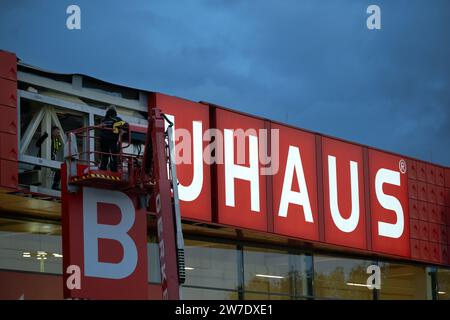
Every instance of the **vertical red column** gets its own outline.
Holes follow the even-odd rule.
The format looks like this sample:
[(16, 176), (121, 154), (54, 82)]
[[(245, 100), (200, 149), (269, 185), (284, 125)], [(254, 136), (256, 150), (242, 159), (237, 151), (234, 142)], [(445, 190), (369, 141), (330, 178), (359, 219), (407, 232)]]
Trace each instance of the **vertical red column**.
[(170, 182), (168, 178), (167, 165), (167, 153), (165, 141), (165, 137), (164, 120), (160, 110), (156, 108), (149, 108), (149, 121), (146, 146), (151, 141), (153, 153), (152, 157), (153, 161), (153, 175), (155, 182), (155, 189), (151, 203), (154, 208), (156, 213), (158, 236), (161, 274), (162, 292), (162, 298), (165, 300), (180, 300), (179, 289), (178, 269), (175, 224), (173, 212)]
[(0, 187), (13, 188), (17, 188), (18, 184), (18, 150), (17, 135), (18, 131), (17, 118), (17, 60), (15, 54), (3, 51), (0, 51)]

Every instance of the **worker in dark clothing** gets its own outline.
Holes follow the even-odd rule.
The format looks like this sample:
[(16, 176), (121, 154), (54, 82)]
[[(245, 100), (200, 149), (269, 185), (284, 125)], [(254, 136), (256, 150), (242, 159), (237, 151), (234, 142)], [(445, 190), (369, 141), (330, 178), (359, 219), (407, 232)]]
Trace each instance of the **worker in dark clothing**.
[[(60, 134), (60, 130), (58, 126), (53, 126), (51, 133), (51, 160), (61, 161), (60, 152), (63, 145)], [(54, 176), (53, 180), (52, 189), (56, 190), (60, 190), (59, 185), (61, 177), (60, 169), (52, 169)], [(36, 143), (36, 147), (38, 147), (38, 157), (41, 157), (41, 152), (42, 152), (41, 148), (43, 143), (48, 137), (48, 133), (44, 131), (44, 134), (38, 139)], [(41, 167), (40, 166), (36, 166), (35, 169), (40, 171)]]
[(127, 128), (127, 123), (117, 116), (117, 112), (114, 106), (110, 106), (107, 110), (104, 118), (101, 123), (103, 128), (106, 129), (101, 130), (100, 137), (100, 151), (102, 152), (101, 157), (100, 170), (107, 170), (109, 160), (111, 157), (110, 170), (113, 172), (117, 172), (118, 162), (119, 147), (118, 143), (121, 132)]
[[(52, 128), (51, 143), (51, 159), (54, 160), (60, 161), (60, 159), (58, 159), (59, 153), (60, 152), (62, 147), (63, 147), (63, 142), (61, 141), (60, 130), (57, 126), (53, 126)], [(61, 173), (59, 169), (53, 169), (54, 173), (54, 177), (53, 182), (52, 189), (59, 190), (59, 185), (61, 178)]]

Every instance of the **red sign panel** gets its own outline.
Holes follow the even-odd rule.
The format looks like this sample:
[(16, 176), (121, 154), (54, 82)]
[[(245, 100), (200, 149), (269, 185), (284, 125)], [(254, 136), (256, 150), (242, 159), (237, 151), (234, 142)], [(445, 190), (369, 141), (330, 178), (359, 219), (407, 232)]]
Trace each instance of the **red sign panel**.
[(409, 212), (408, 203), (408, 186), (407, 169), (405, 160), (401, 157), (369, 149), (369, 156), (370, 188), (371, 215), (372, 221), (372, 240), (373, 250), (379, 252), (398, 255), (406, 257), (410, 256)]
[(203, 159), (203, 152), (209, 144), (207, 140), (203, 141), (203, 136), (210, 126), (209, 121), (209, 110), (207, 106), (197, 103), (175, 97), (158, 94), (153, 95), (154, 101), (149, 102), (150, 106), (154, 105), (159, 108), (174, 122), (176, 147), (175, 151), (177, 162), (177, 177), (179, 181), (178, 187), (179, 191), (181, 215), (185, 218), (190, 218), (205, 221), (211, 221), (211, 189), (210, 166)]
[(330, 243), (363, 249), (366, 249), (366, 229), (364, 195), (363, 149), (359, 146), (323, 137), (322, 142), (323, 188), (324, 194), (325, 236), (325, 241)]
[[(137, 199), (119, 191), (86, 187), (80, 188), (78, 192), (72, 193), (67, 192), (64, 177), (62, 184), (63, 188), (62, 193), (63, 259), (64, 291), (65, 297), (76, 298), (117, 299), (147, 299), (147, 231), (146, 214), (145, 210), (137, 210)], [(65, 177), (65, 165), (61, 175)]]
[(273, 177), (274, 217), (274, 232), (285, 235), (306, 239), (315, 240), (319, 240), (318, 225), (317, 186), (316, 167), (315, 144), (315, 138), (313, 134), (294, 129), (284, 126), (273, 124), (272, 129), (279, 130), (279, 170)]
[[(441, 206), (448, 204), (446, 198), (448, 191), (448, 169), (442, 170), (420, 161), (404, 161), (401, 157), (380, 151), (368, 149), (368, 164), (363, 156), (365, 147), (326, 137), (321, 138), (321, 164), (317, 165), (316, 134), (213, 106), (208, 107), (204, 105), (155, 93), (153, 103), (174, 117), (175, 127), (190, 133), (190, 138), (184, 139), (180, 133), (176, 134), (177, 144), (187, 144), (178, 150), (188, 148), (193, 155), (200, 144), (195, 138), (195, 126), (203, 132), (203, 187), (192, 199), (181, 199), (182, 217), (211, 222), (211, 212), (217, 212), (217, 222), (236, 227), (264, 231), (301, 239), (311, 240), (398, 256), (410, 257), (409, 224), (409, 200), (419, 201), (413, 215), (422, 217), (421, 204), (432, 201)], [(195, 164), (179, 164), (176, 170), (182, 186), (195, 186), (196, 168)], [(205, 134), (209, 128), (214, 130), (216, 170), (210, 170), (211, 135)], [(273, 157), (274, 152), (278, 153), (277, 163), (270, 172), (261, 170), (267, 163), (267, 155)], [(278, 139), (268, 141), (272, 132), (267, 131), (263, 140), (259, 130), (269, 129), (278, 131)], [(319, 208), (323, 208), (323, 217), (319, 216)], [(323, 238), (319, 238), (319, 230), (323, 230)], [(183, 158), (184, 153), (178, 153), (177, 157)], [(215, 184), (211, 189), (211, 178)]]
[[(217, 128), (223, 135), (223, 152), (217, 154), (218, 212), (219, 223), (264, 231), (267, 231), (267, 216), (265, 192), (266, 188), (266, 177), (260, 175), (259, 138), (260, 129), (264, 129), (264, 121), (224, 110), (218, 109), (216, 113)], [(220, 141), (218, 144), (220, 149)]]

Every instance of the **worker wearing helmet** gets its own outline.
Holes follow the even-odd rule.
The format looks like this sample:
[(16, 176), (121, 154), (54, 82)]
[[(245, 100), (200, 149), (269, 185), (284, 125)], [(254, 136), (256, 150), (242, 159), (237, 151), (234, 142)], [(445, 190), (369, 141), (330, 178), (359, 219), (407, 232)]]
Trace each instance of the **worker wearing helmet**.
[[(53, 160), (62, 161), (60, 152), (62, 151), (63, 143), (61, 139), (60, 130), (58, 126), (54, 126), (52, 127), (51, 142), (51, 159)], [(52, 189), (59, 190), (60, 190), (59, 186), (61, 178), (61, 171), (58, 169), (53, 169), (54, 173), (54, 177), (53, 182)]]
[(117, 116), (117, 112), (115, 106), (110, 106), (107, 110), (105, 116), (101, 122), (103, 130), (101, 130), (100, 139), (101, 159), (100, 170), (107, 170), (109, 160), (111, 157), (110, 170), (113, 172), (117, 172), (118, 162), (119, 147), (118, 143), (121, 130), (126, 128), (127, 124), (121, 118)]

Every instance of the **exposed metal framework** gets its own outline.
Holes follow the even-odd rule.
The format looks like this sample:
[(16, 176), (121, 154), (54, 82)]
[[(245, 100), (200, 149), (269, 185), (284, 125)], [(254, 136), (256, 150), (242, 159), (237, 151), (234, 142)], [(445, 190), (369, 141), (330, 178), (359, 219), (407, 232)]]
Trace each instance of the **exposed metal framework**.
[[(27, 91), (23, 90), (19, 90), (18, 93), (19, 98), (24, 98), (33, 101), (35, 101), (63, 108), (80, 112), (87, 114), (92, 114), (92, 117), (96, 115), (99, 116), (104, 116), (105, 110), (100, 108), (82, 104), (78, 104), (73, 102), (37, 93)], [(140, 118), (127, 115), (121, 115), (121, 118), (130, 123), (143, 125), (147, 126), (148, 122), (144, 117)]]
[(147, 112), (147, 101), (146, 94), (142, 92), (139, 92), (139, 100), (125, 99), (108, 94), (85, 88), (82, 85), (82, 75), (72, 75), (72, 84), (60, 81), (30, 73), (18, 71), (17, 76), (19, 82), (24, 82), (33, 85), (43, 87), (70, 95), (89, 99), (109, 104), (113, 104), (127, 109), (144, 112)]
[[(61, 162), (51, 159), (51, 139), (46, 139), (41, 145), (41, 158), (26, 153), (37, 131), (46, 132), (50, 134), (52, 126), (56, 126), (60, 129), (62, 141), (66, 139), (63, 128), (55, 111), (63, 109), (72, 114), (81, 115), (84, 126), (95, 126), (95, 116), (103, 117), (106, 112), (103, 108), (73, 101), (74, 98), (83, 98), (104, 105), (112, 104), (117, 106), (122, 118), (128, 123), (147, 126), (148, 122), (143, 113), (148, 111), (147, 104), (147, 93), (136, 90), (139, 99), (127, 99), (106, 91), (83, 87), (83, 76), (77, 74), (64, 76), (71, 77), (71, 83), (56, 80), (55, 74), (34, 68), (23, 64), (19, 64), (24, 70), (18, 72), (18, 81), (23, 84), (37, 87), (39, 92), (18, 89), (18, 121), (21, 122), (21, 105), (24, 99), (42, 104), (42, 108), (34, 114), (24, 133), (18, 135), (19, 154), (18, 158), (21, 163), (42, 167), (39, 175), (42, 182), (40, 186), (29, 185), (30, 191), (55, 196), (60, 196), (59, 192), (49, 188), (51, 176), (55, 169), (59, 169)], [(83, 150), (87, 152), (93, 151), (95, 146), (94, 139), (88, 139), (87, 143), (83, 140)], [(114, 92), (120, 91), (121, 87), (95, 80), (100, 84), (111, 87)], [(90, 160), (94, 162), (94, 153), (90, 153)], [(52, 96), (50, 92), (55, 92), (59, 97)], [(42, 72), (49, 75), (43, 77)]]

